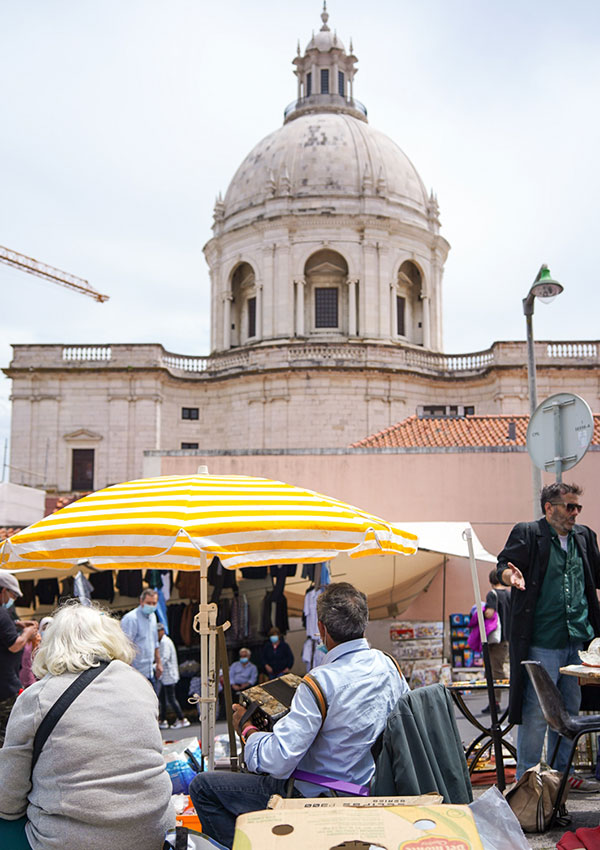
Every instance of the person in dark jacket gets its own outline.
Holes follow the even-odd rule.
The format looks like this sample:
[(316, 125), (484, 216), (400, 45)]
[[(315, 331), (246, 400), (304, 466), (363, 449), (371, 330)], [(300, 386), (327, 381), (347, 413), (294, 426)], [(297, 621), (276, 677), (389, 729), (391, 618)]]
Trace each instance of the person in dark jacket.
[(268, 633), (268, 641), (265, 645), (262, 652), (262, 663), (265, 670), (270, 679), (274, 679), (281, 675), (290, 671), (294, 661), (294, 656), (292, 650), (283, 638), (278, 628), (272, 627)]
[[(595, 636), (600, 635), (600, 610), (596, 590), (600, 585), (600, 555), (596, 535), (590, 528), (574, 523), (582, 508), (580, 498), (582, 491), (577, 485), (556, 482), (543, 488), (541, 494), (542, 520), (517, 524), (512, 530), (504, 548), (498, 557), (497, 578), (501, 584), (512, 587), (511, 627), (509, 641), (510, 667), (509, 721), (519, 725), (517, 747), (517, 780), (528, 769), (540, 761), (546, 730), (546, 724), (533, 688), (521, 660), (539, 660), (559, 687), (569, 714), (577, 715), (580, 706), (581, 692), (576, 678), (560, 675), (559, 668), (580, 661), (578, 652)], [(572, 791), (600, 791), (600, 784), (573, 775), (569, 779)], [(564, 739), (559, 749), (555, 766), (559, 770), (565, 770), (571, 743)], [(549, 729), (548, 750), (552, 753), (557, 735)]]

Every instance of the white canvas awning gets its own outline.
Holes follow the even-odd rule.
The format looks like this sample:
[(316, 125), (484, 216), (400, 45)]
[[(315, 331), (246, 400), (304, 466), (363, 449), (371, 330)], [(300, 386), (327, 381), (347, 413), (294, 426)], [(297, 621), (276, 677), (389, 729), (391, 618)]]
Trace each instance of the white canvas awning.
[[(419, 548), (417, 553), (409, 557), (385, 556), (370, 556), (354, 560), (340, 554), (331, 564), (332, 581), (348, 581), (364, 592), (368, 598), (371, 619), (401, 615), (430, 583), (443, 565), (445, 557), (469, 558), (468, 547), (462, 536), (464, 530), (471, 527), (469, 521), (457, 522), (442, 522), (400, 523), (401, 527), (419, 536)], [(291, 577), (286, 584), (286, 595), (290, 612), (298, 614), (302, 611), (305, 593), (309, 585), (309, 581)], [(496, 564), (496, 558), (484, 548), (476, 533), (472, 532), (476, 560)]]

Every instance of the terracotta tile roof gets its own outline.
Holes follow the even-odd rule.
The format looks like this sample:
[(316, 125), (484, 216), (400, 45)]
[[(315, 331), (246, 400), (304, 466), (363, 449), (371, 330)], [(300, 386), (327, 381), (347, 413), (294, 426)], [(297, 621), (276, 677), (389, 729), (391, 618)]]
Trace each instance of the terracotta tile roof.
[[(352, 444), (352, 448), (455, 447), (513, 447), (526, 445), (526, 432), (529, 419), (529, 415), (502, 415), (468, 415), (464, 417), (422, 418), (413, 415), (395, 425)], [(594, 433), (591, 445), (600, 445), (600, 414), (594, 414)]]

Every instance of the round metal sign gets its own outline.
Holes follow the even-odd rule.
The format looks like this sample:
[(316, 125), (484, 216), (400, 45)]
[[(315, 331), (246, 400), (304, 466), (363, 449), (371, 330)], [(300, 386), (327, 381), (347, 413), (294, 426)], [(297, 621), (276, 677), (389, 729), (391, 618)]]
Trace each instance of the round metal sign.
[(592, 412), (586, 401), (579, 396), (571, 393), (558, 393), (547, 398), (539, 404), (530, 420), (527, 431), (527, 450), (534, 464), (542, 470), (556, 472), (559, 477), (561, 472), (571, 468), (579, 462), (586, 452), (592, 440), (594, 425)]

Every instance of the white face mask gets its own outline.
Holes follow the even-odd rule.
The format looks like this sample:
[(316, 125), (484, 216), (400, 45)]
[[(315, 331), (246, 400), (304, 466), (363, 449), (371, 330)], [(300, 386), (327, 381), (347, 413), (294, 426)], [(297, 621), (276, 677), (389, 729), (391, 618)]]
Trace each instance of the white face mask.
[(14, 603), (14, 599), (11, 597), (10, 597), (7, 602), (3, 603), (3, 607), (6, 609), (9, 609)]

